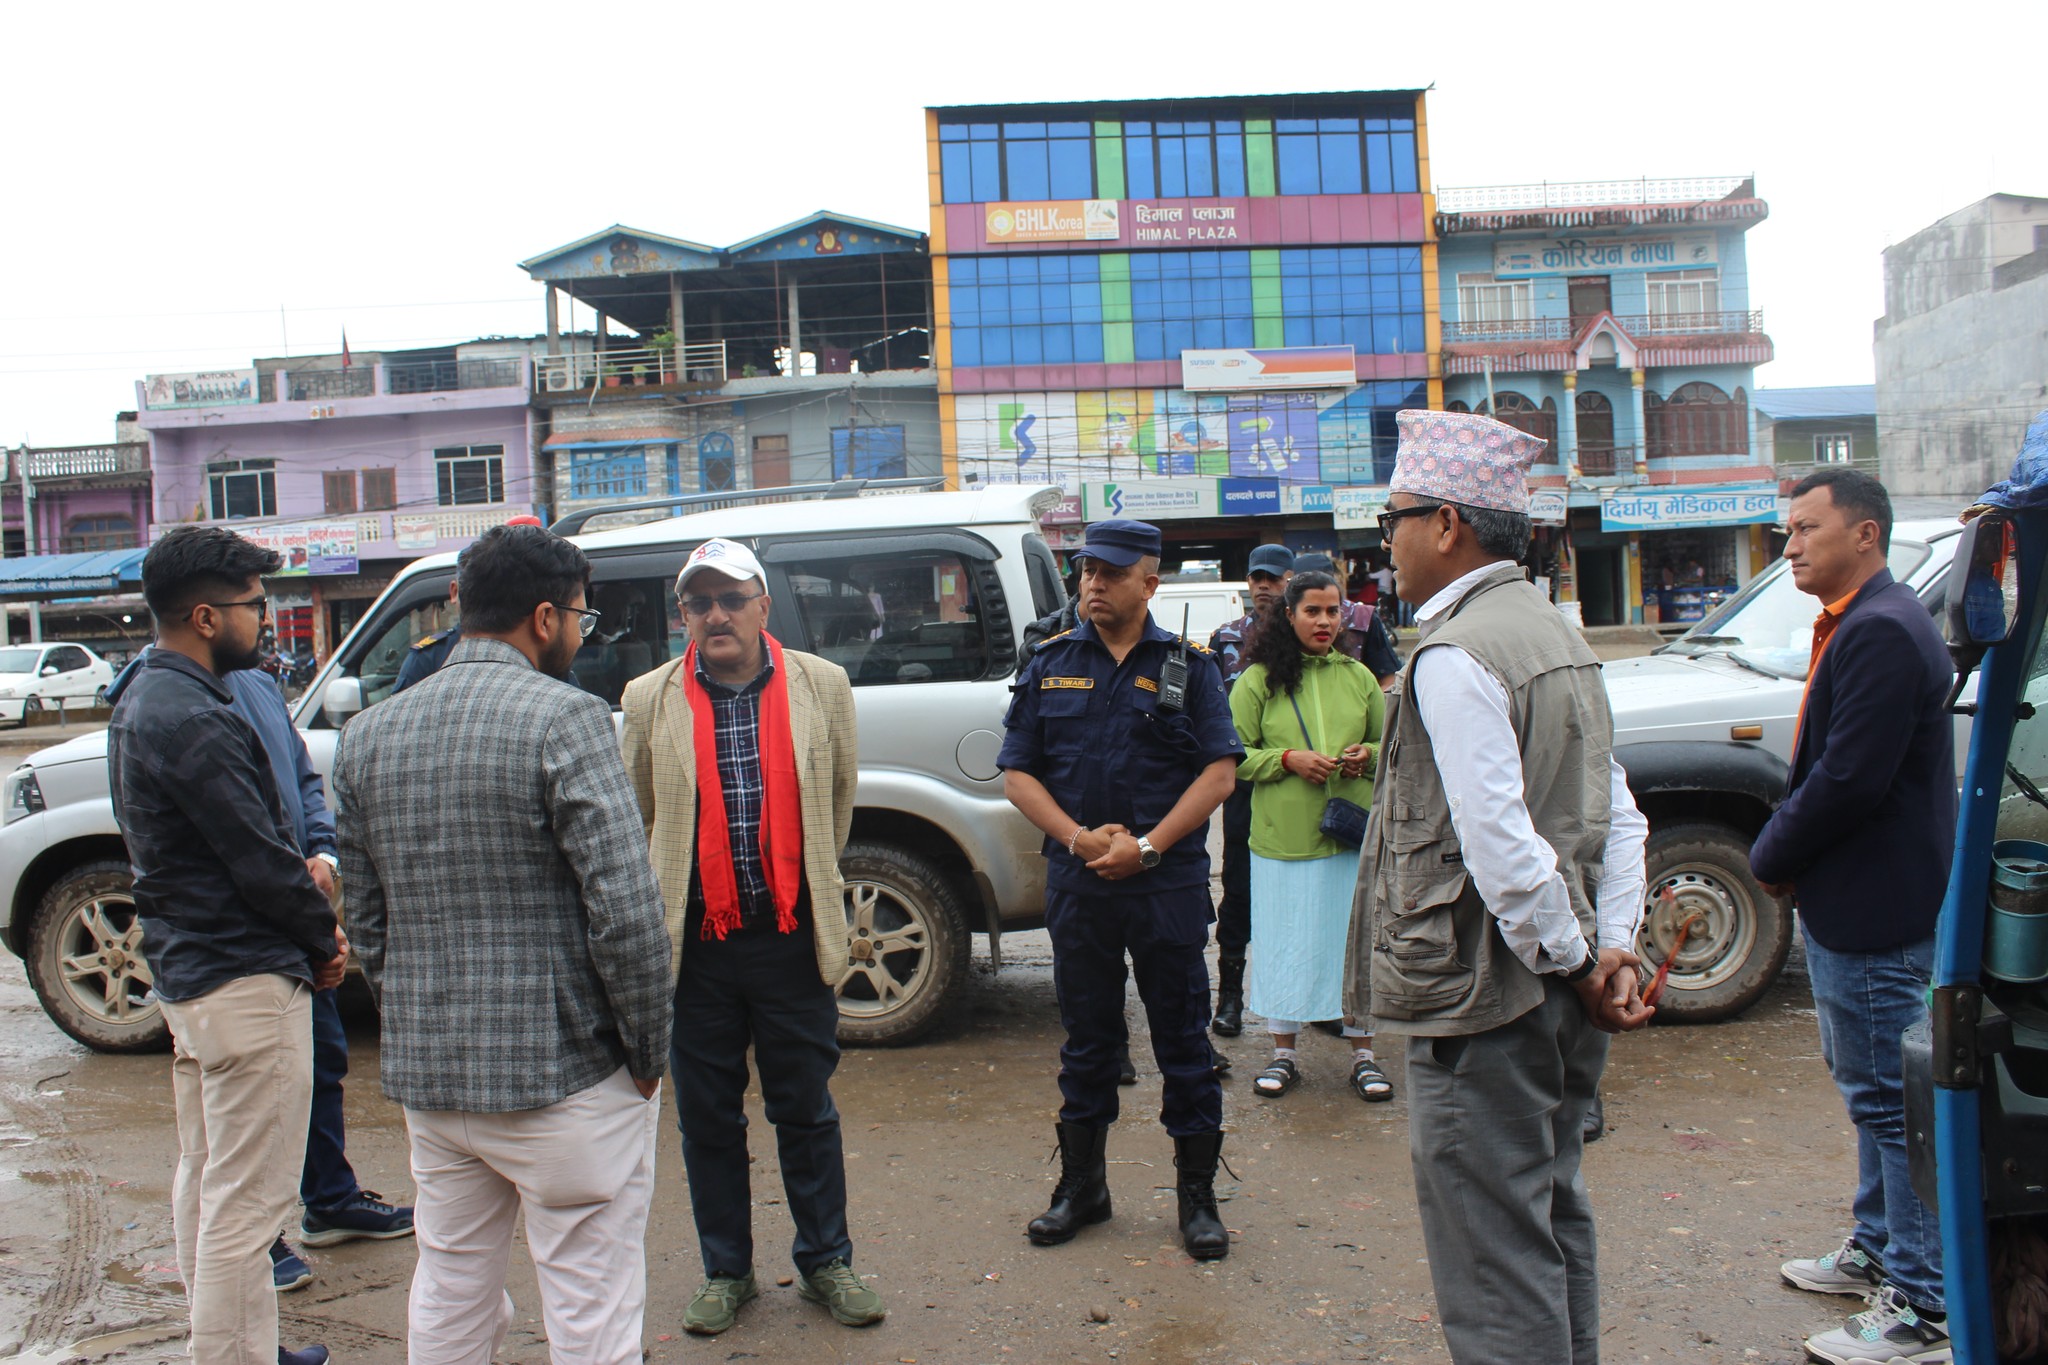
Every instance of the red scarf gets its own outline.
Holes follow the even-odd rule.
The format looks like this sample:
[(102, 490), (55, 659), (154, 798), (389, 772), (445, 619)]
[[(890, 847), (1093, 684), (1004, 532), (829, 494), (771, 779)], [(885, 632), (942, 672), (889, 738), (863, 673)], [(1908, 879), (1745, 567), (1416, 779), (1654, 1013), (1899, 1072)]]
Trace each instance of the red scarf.
[[(756, 739), (766, 793), (760, 835), (760, 858), (776, 906), (778, 933), (792, 933), (797, 927), (795, 908), (803, 881), (801, 804), (794, 753), (787, 677), (782, 646), (764, 631), (772, 672), (760, 700)], [(727, 814), (718, 764), (713, 706), (707, 690), (698, 677), (698, 650), (693, 642), (681, 663), (685, 692), (692, 714), (699, 802), (696, 858), (706, 905), (702, 938), (722, 940), (741, 927), (742, 917)]]

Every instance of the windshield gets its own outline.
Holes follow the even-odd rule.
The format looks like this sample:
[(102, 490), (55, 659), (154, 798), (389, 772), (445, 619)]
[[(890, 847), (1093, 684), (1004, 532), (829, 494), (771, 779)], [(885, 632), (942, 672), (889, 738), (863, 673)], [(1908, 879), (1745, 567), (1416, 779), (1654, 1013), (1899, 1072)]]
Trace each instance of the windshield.
[(34, 672), (41, 650), (35, 648), (0, 648), (0, 674), (19, 674)]
[[(1709, 652), (1726, 652), (1742, 663), (1787, 678), (1805, 679), (1811, 654), (1813, 624), (1820, 608), (1814, 598), (1798, 589), (1782, 558), (1732, 599), (1662, 651), (1693, 655)], [(1894, 578), (1903, 581), (1929, 557), (1930, 549), (1924, 542), (1895, 539), (1890, 548), (1887, 564)]]

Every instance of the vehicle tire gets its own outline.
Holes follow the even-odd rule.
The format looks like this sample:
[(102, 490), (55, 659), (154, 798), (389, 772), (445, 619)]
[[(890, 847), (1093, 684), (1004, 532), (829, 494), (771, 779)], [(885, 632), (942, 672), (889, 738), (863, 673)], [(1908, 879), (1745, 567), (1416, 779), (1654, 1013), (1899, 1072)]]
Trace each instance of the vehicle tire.
[(29, 935), (26, 968), (33, 988), (48, 1016), (62, 1031), (95, 1051), (113, 1053), (160, 1051), (170, 1047), (170, 1030), (151, 988), (154, 980), (140, 950), (141, 933), (133, 900), (131, 869), (123, 861), (104, 859), (85, 863), (58, 880), (42, 899)]
[(960, 892), (941, 868), (927, 857), (895, 845), (868, 841), (850, 842), (840, 860), (849, 930), (849, 964), (838, 986), (840, 1017), (838, 1039), (847, 1045), (892, 1046), (913, 1042), (936, 1027), (959, 996), (969, 974), (969, 931)]
[(1695, 913), (1700, 915), (1673, 964), (1655, 1016), (1658, 1022), (1710, 1023), (1733, 1017), (1760, 999), (1784, 966), (1793, 939), (1794, 915), (1790, 902), (1766, 893), (1749, 869), (1750, 840), (1730, 826), (1701, 822), (1652, 829), (1646, 845), (1646, 912), (1637, 947), (1645, 973), (1652, 973), (1669, 957), (1681, 925)]
[(27, 726), (32, 715), (39, 714), (44, 708), (44, 703), (42, 697), (35, 695), (31, 695), (24, 698), (22, 704), (22, 715), (20, 723), (23, 727)]

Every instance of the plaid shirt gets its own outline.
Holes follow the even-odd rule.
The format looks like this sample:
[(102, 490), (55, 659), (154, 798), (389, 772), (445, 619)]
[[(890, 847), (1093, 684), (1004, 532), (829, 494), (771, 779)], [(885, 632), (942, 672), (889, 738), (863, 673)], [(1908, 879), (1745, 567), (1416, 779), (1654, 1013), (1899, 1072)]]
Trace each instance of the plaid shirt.
[[(760, 856), (760, 835), (766, 795), (758, 741), (760, 697), (773, 675), (773, 657), (764, 649), (763, 669), (752, 681), (737, 688), (711, 679), (699, 659), (694, 673), (712, 701), (717, 766), (726, 814), (744, 930), (774, 929), (777, 911)], [(692, 902), (701, 907), (701, 881), (693, 875)]]

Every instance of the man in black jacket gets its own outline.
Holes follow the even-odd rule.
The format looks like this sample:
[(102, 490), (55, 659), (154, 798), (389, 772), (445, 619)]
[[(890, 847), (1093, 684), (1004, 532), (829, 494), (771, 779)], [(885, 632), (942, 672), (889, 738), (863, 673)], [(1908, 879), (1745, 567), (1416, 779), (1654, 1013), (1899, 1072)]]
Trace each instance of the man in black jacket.
[(318, 1365), (329, 1357), (322, 1346), (289, 1352), (279, 1349), (270, 1250), (278, 1228), (295, 1205), (312, 1089), (312, 992), (340, 983), (347, 949), (331, 905), (307, 870), (259, 735), (235, 710), (225, 674), (255, 665), (267, 604), (260, 577), (278, 568), (279, 556), (221, 528), (181, 527), (158, 541), (143, 561), (144, 588), (159, 639), (116, 708), (109, 730), (110, 792), (134, 872), (134, 896), (155, 989), (176, 1042), (173, 1076), (181, 1148), (172, 1192), (179, 1267), (188, 1291), (193, 1359), (237, 1365)]
[(1938, 1224), (1913, 1190), (1907, 1165), (1900, 1034), (1920, 1016), (1932, 969), (1934, 930), (1947, 883), (1957, 818), (1952, 719), (1944, 704), (1954, 674), (1946, 647), (1925, 606), (1886, 568), (1892, 519), (1889, 496), (1874, 477), (1852, 468), (1816, 471), (1793, 489), (1786, 554), (1796, 585), (1822, 602), (1787, 798), (1756, 838), (1751, 868), (1768, 890), (1796, 896), (1825, 1059), (1858, 1132), (1859, 1183), (1853, 1206), (1855, 1229), (1837, 1251), (1784, 1263), (1784, 1279), (1814, 1292), (1873, 1297), (1871, 1310), (1805, 1342), (1810, 1355), (1839, 1364), (1949, 1359)]

